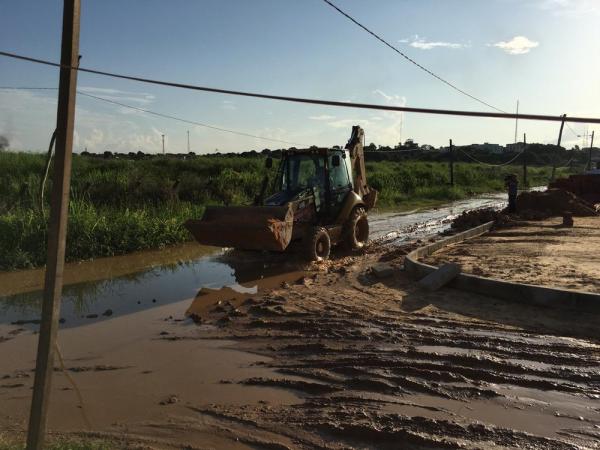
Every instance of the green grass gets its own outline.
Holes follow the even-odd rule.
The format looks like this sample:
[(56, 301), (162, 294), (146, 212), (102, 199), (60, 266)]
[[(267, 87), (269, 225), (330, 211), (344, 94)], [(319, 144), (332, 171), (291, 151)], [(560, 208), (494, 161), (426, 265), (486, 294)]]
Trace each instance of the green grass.
[[(200, 216), (206, 205), (251, 204), (266, 172), (263, 158), (255, 156), (215, 156), (181, 160), (158, 158), (143, 160), (108, 160), (75, 156), (73, 162), (70, 211), (67, 241), (66, 260), (73, 261), (122, 254), (133, 251), (161, 247), (190, 240), (190, 236), (181, 224), (187, 219)], [(40, 154), (1, 152), (0, 157), (0, 271), (42, 266), (45, 261), (46, 237), (51, 181), (47, 184), (43, 212), (40, 207), (39, 191), (45, 156)], [(493, 168), (477, 164), (459, 163), (455, 166), (455, 187), (449, 187), (448, 163), (416, 161), (390, 162), (367, 162), (368, 183), (380, 191), (378, 207), (385, 209), (413, 209), (465, 198), (479, 193), (503, 190), (503, 177), (508, 172), (522, 173), (519, 166)], [(529, 167), (529, 185), (542, 185), (548, 182), (552, 170), (548, 167)], [(567, 173), (562, 169), (557, 172), (558, 177)]]
[[(119, 445), (115, 442), (97, 439), (87, 439), (76, 437), (71, 438), (48, 438), (44, 446), (45, 450), (111, 450), (119, 447)], [(0, 434), (0, 450), (25, 450), (25, 443), (20, 439)]]

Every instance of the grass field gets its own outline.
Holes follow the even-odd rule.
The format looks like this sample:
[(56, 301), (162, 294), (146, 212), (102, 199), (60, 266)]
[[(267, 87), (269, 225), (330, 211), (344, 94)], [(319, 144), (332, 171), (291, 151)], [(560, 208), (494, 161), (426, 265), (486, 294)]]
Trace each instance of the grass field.
[[(264, 166), (264, 159), (258, 156), (236, 157), (224, 156), (198, 157), (186, 160), (158, 158), (144, 160), (104, 159), (76, 156), (73, 162), (71, 197), (66, 259), (72, 261), (122, 254), (137, 250), (157, 248), (191, 239), (181, 224), (188, 218), (201, 216), (205, 205), (230, 205), (251, 203), (267, 170)], [(39, 194), (45, 156), (38, 154), (2, 152), (0, 156), (0, 271), (41, 266), (45, 263), (46, 233), (51, 185), (48, 181), (42, 210)], [(449, 187), (449, 171), (446, 163), (409, 161), (405, 162), (368, 162), (367, 169), (369, 183), (380, 191), (379, 207), (386, 209), (412, 209), (464, 198), (479, 193), (503, 190), (503, 176), (509, 172), (522, 173), (519, 166), (511, 166), (499, 168), (467, 163), (455, 164), (455, 187)], [(551, 171), (550, 167), (529, 167), (529, 181), (531, 185), (547, 184)], [(565, 175), (562, 168), (556, 175)]]
[[(117, 443), (105, 440), (95, 439), (87, 439), (79, 437), (67, 438), (60, 438), (48, 437), (45, 444), (44, 448), (48, 450), (108, 450), (116, 448)], [(24, 442), (25, 438), (16, 438), (15, 436), (11, 436), (0, 434), (0, 450), (24, 450), (26, 446)]]

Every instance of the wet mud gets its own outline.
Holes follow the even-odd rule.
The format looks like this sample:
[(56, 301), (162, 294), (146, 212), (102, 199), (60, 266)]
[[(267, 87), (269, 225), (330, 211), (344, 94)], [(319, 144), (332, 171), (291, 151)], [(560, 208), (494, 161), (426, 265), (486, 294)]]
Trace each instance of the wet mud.
[[(97, 285), (92, 293), (66, 289), (65, 321), (58, 336), (66, 367), (57, 364), (48, 426), (54, 433), (111, 439), (118, 448), (328, 449), (356, 448), (367, 449), (495, 448), (556, 449), (597, 448), (600, 437), (600, 316), (570, 311), (556, 311), (445, 289), (432, 293), (420, 291), (402, 270), (404, 256), (421, 242), (406, 243), (384, 233), (362, 253), (338, 253), (332, 261), (305, 267), (283, 256), (272, 258), (259, 253), (221, 253), (218, 257), (178, 262), (170, 270), (154, 269)], [(35, 321), (36, 307), (10, 295), (0, 327), (0, 431), (23, 432), (26, 427), (33, 377), (37, 324), (14, 321)], [(372, 266), (384, 263), (393, 269), (390, 274), (377, 277)], [(79, 400), (68, 378), (72, 378), (83, 400)], [(78, 307), (74, 298), (86, 299)], [(417, 239), (436, 239), (426, 234)]]
[[(435, 293), (420, 292), (400, 269), (403, 256), (411, 248), (388, 250), (375, 247), (367, 255), (339, 260), (311, 270), (302, 279), (225, 309), (202, 308), (203, 322), (221, 324), (211, 335), (238, 339), (240, 348), (272, 358), (265, 365), (278, 376), (246, 378), (238, 384), (282, 388), (297, 393), (305, 402), (291, 406), (271, 404), (242, 409), (220, 405), (200, 409), (198, 413), (243, 429), (259, 429), (277, 436), (272, 442), (294, 441), (292, 448), (398, 448), (400, 441), (404, 448), (594, 448), (600, 438), (600, 343), (597, 332), (600, 317), (521, 306), (448, 289)], [(397, 268), (393, 276), (382, 280), (371, 276), (370, 266), (383, 259)], [(200, 305), (192, 304), (190, 314)]]

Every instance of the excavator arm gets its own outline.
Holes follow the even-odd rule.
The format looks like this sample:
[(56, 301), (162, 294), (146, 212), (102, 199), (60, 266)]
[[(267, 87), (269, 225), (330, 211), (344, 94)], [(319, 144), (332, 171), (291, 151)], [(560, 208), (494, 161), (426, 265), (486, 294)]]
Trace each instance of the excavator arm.
[(353, 126), (351, 136), (345, 147), (350, 152), (351, 164), (353, 175), (353, 191), (360, 196), (369, 210), (374, 206), (377, 199), (377, 191), (369, 187), (367, 182), (363, 144), (364, 138), (364, 130), (359, 125)]

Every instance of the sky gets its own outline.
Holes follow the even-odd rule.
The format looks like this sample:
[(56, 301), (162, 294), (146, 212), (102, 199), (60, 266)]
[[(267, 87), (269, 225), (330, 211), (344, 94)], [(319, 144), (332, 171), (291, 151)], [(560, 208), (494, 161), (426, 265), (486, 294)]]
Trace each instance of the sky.
[[(210, 87), (322, 99), (417, 107), (493, 111), (428, 75), (365, 32), (321, 0), (82, 0), (80, 51), (82, 67)], [(500, 109), (513, 112), (519, 99), (521, 113), (600, 117), (600, 0), (334, 0), (335, 4), (422, 65), (472, 95)], [(307, 146), (344, 145), (354, 124), (364, 127), (368, 144), (393, 145), (410, 138), (421, 144), (446, 145), (450, 138), (457, 145), (486, 142), (504, 144), (514, 141), (515, 123), (511, 120), (471, 118), (334, 108), (182, 90), (80, 73), (77, 86), (81, 92), (196, 122), (291, 143), (287, 144), (224, 132), (162, 118), (79, 95), (77, 99), (74, 150), (160, 153), (163, 133), (167, 152), (186, 152), (188, 130), (191, 150), (197, 153), (242, 151)], [(3, 24), (0, 28), (0, 50), (58, 62), (60, 58), (62, 0), (0, 0)], [(45, 151), (56, 122), (56, 90), (0, 90), (0, 132), (15, 150)], [(58, 69), (0, 56), (0, 87), (58, 87)], [(519, 121), (519, 136), (527, 132), (527, 142), (556, 143), (559, 124)], [(595, 128), (575, 123), (563, 135), (563, 146), (583, 145), (583, 134)]]

